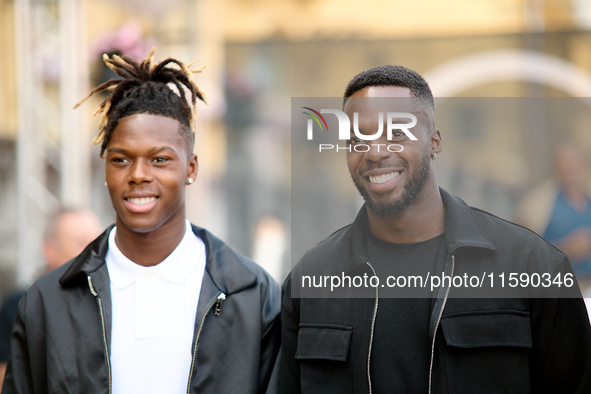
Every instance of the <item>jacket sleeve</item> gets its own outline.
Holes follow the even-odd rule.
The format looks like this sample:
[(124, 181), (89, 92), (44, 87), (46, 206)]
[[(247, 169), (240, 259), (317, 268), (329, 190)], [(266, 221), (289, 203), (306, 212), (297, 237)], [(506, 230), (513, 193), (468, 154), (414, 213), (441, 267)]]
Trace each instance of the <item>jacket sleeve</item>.
[(280, 393), (301, 393), (300, 370), (300, 366), (298, 361), (295, 357), (298, 341), (299, 321), (297, 308), (291, 296), (291, 274), (286, 280), (282, 289), (282, 311), (281, 315), (282, 327), (282, 343), (280, 355), (280, 384), (279, 382)]
[[(558, 297), (554, 298), (539, 298), (531, 300), (531, 318), (533, 347), (530, 358), (530, 370), (531, 392), (591, 393), (591, 328), (585, 304), (579, 293), (579, 298)], [(574, 272), (566, 256), (561, 265), (556, 272), (563, 275)], [(566, 295), (564, 290), (560, 295)]]
[(281, 310), (280, 301), (281, 292), (277, 283), (271, 278), (269, 278), (266, 294), (263, 294), (261, 315), (263, 331), (261, 342), (260, 373), (259, 374), (259, 393), (276, 394), (278, 389), (278, 364), (277, 359), (281, 342), (281, 325), (280, 314)]
[(22, 297), (14, 324), (11, 336), (11, 355), (7, 367), (4, 383), (2, 387), (2, 394), (25, 393), (35, 393), (34, 389), (26, 333), (25, 309), (27, 293)]

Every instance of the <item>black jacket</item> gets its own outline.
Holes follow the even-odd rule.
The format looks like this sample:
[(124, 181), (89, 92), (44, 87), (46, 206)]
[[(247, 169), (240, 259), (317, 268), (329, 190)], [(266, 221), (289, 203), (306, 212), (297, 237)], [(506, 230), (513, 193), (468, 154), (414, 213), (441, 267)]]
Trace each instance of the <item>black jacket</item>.
[[(554, 298), (531, 297), (509, 298), (460, 298), (456, 288), (446, 286), (434, 291), (430, 321), (430, 335), (432, 348), (429, 384), (431, 393), (591, 393), (591, 329), (585, 306), (575, 282), (575, 296), (559, 289)], [(369, 220), (364, 206), (354, 223), (336, 232), (308, 252), (293, 270), (283, 286), (282, 317), (282, 339), (280, 393), (371, 393), (370, 359), (375, 318), (379, 305), (378, 288), (358, 289), (355, 297), (318, 298), (328, 293), (304, 293), (300, 286), (303, 275), (372, 275), (373, 269), (365, 251)], [(438, 274), (457, 275), (491, 272), (547, 272), (573, 275), (567, 256), (533, 232), (476, 209), (470, 208), (461, 200), (440, 189), (446, 212), (445, 230), (443, 240), (445, 247), (438, 255), (436, 265)]]
[[(110, 284), (105, 258), (108, 246), (109, 228), (72, 261), (38, 279), (26, 292), (21, 301), (11, 340), (11, 354), (2, 393), (110, 393), (111, 377), (109, 356), (111, 332), (111, 307)], [(193, 226), (193, 232), (205, 242), (207, 257), (206, 266), (197, 310), (192, 352), (194, 360), (187, 386), (187, 393), (252, 393), (277, 392), (277, 372), (273, 373), (280, 344), (280, 289), (274, 280), (258, 265), (236, 253), (206, 230)]]

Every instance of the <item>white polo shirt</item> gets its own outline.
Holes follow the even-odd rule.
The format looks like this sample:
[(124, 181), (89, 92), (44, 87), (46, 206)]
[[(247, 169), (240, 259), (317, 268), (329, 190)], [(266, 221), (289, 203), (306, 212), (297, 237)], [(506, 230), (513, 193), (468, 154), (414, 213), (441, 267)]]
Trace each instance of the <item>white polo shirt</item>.
[(192, 357), (192, 342), (194, 334), (196, 313), (206, 260), (205, 246), (202, 240), (193, 233), (188, 219), (185, 235), (179, 244), (167, 258), (154, 267), (144, 267), (134, 263), (122, 254), (115, 242), (116, 227), (110, 232), (106, 262), (111, 282), (112, 322), (110, 356), (112, 375), (112, 392), (115, 394), (186, 393)]

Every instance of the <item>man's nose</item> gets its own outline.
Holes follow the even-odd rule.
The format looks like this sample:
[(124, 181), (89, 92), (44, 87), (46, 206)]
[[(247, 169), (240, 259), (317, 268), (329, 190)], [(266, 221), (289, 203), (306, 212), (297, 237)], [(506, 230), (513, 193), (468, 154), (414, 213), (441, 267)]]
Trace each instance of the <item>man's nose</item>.
[(393, 154), (388, 149), (388, 141), (384, 138), (380, 138), (372, 141), (368, 141), (367, 145), (369, 146), (369, 150), (365, 153), (364, 157), (368, 160), (376, 162), (389, 158)]
[(137, 183), (141, 183), (145, 181), (147, 182), (151, 181), (152, 177), (150, 173), (149, 166), (144, 160), (138, 160), (133, 163), (131, 168), (130, 177), (130, 182)]

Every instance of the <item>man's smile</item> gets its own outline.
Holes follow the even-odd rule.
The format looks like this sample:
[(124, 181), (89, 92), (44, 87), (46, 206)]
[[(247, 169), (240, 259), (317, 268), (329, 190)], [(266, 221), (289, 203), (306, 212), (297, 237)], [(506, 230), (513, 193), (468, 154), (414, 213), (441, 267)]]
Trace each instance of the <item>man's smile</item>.
[(396, 165), (398, 166), (391, 166), (388, 168), (376, 168), (366, 169), (360, 172), (361, 178), (367, 182), (365, 182), (367, 188), (373, 192), (384, 192), (392, 189), (398, 182), (404, 171), (404, 166)]
[(371, 183), (379, 184), (383, 184), (396, 177), (402, 172), (398, 171), (394, 171), (396, 172), (392, 172), (382, 175), (369, 176), (369, 179)]
[(129, 211), (136, 213), (144, 213), (148, 212), (153, 209), (156, 205), (158, 201), (159, 197), (154, 195), (148, 195), (146, 196), (129, 196), (124, 198), (125, 204)]

